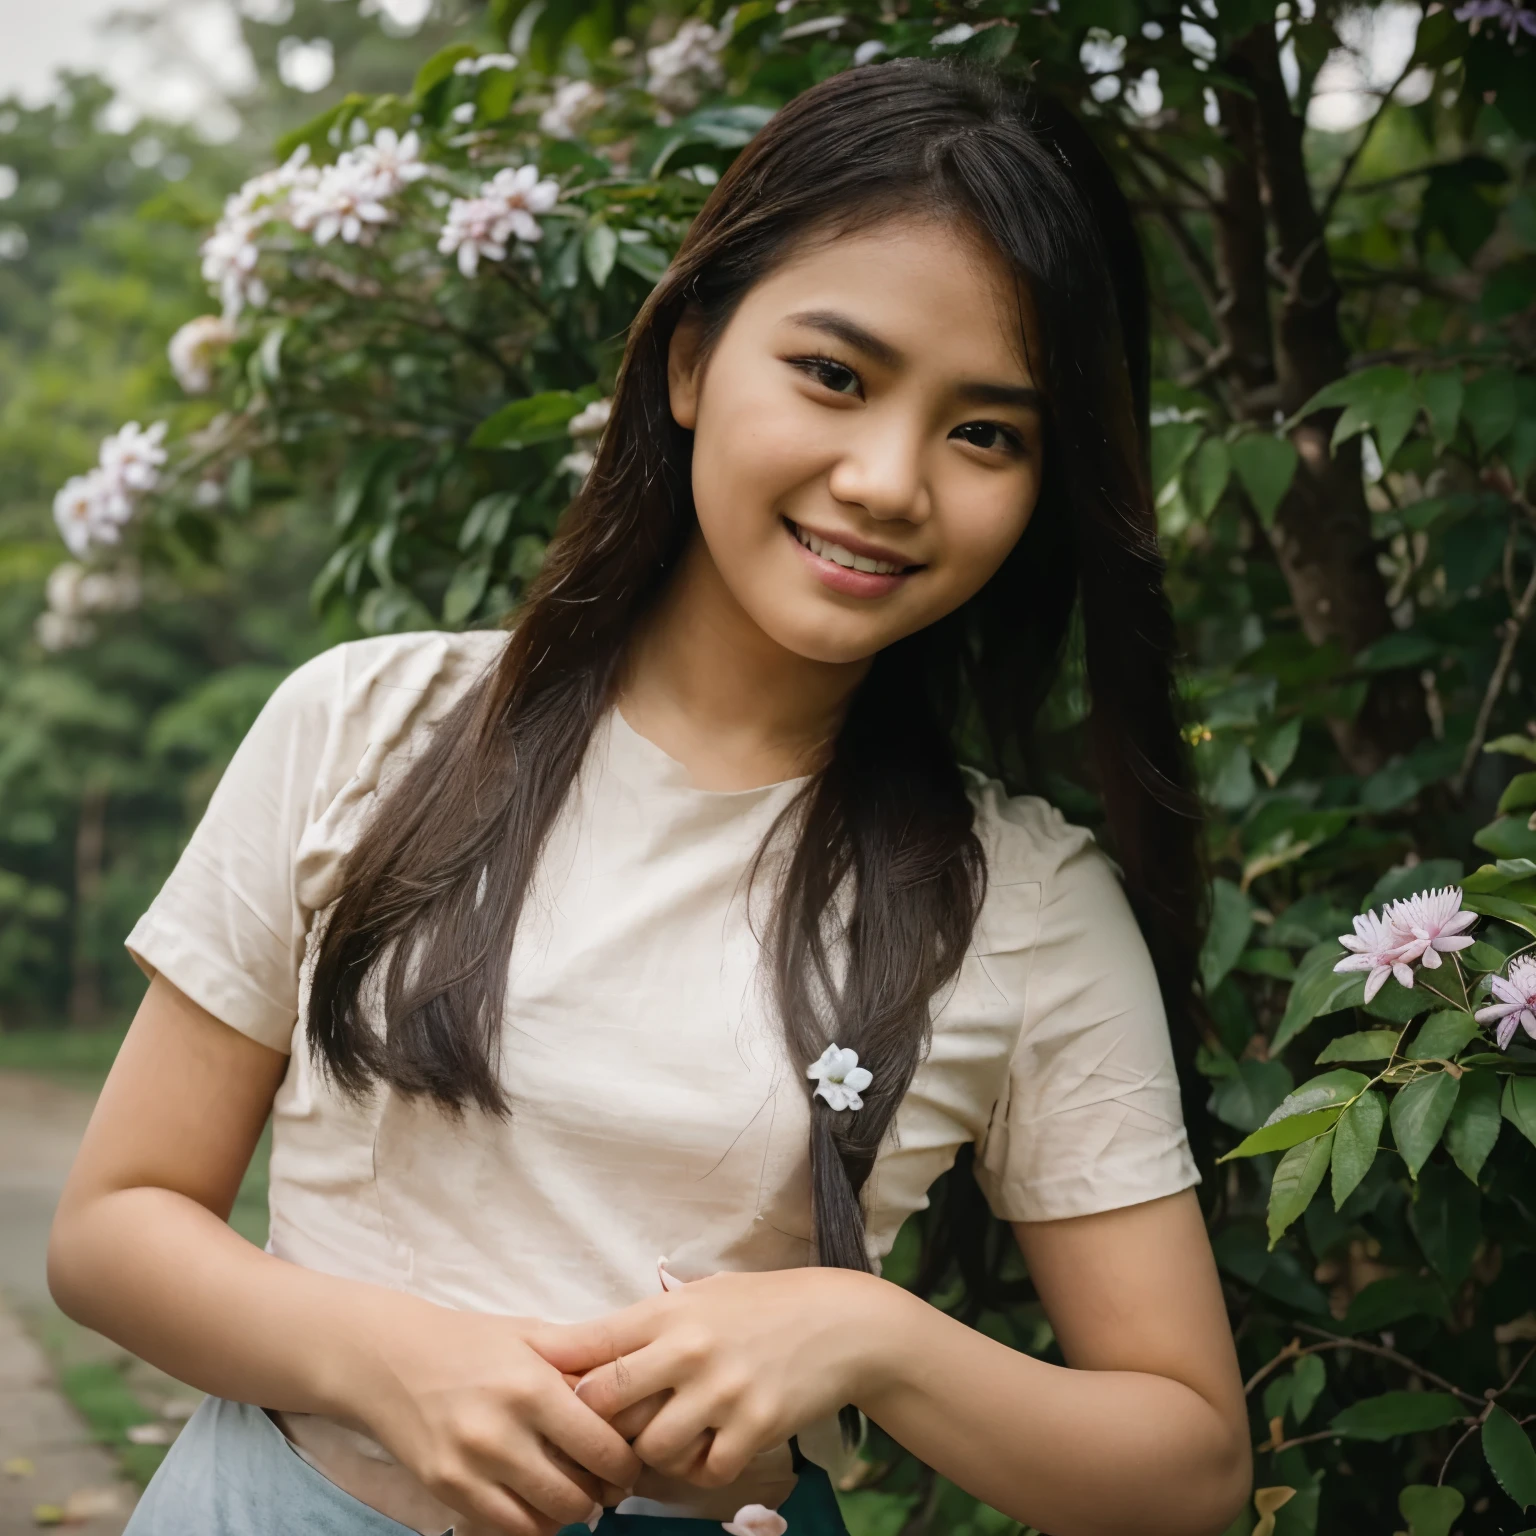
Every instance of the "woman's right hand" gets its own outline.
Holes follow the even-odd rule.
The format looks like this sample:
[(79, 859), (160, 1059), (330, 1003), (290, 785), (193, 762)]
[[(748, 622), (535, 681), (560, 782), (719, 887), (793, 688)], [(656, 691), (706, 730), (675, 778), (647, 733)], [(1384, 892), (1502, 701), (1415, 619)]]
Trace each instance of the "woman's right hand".
[(551, 1536), (563, 1526), (589, 1522), (597, 1506), (616, 1504), (634, 1485), (642, 1465), (620, 1432), (577, 1398), (570, 1381), (525, 1343), (525, 1334), (542, 1326), (538, 1320), (459, 1312), (393, 1293), (361, 1318), (353, 1357), (361, 1362), (342, 1391), (348, 1415), (363, 1423), (439, 1500), (475, 1523), (454, 1528), (459, 1536)]

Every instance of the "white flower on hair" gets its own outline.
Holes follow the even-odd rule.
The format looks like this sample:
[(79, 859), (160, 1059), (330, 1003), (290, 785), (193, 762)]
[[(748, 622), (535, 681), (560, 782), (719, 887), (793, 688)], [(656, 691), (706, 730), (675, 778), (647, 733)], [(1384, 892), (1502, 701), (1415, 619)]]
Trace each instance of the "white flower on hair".
[(553, 138), (568, 140), (574, 138), (585, 120), (602, 107), (605, 101), (604, 92), (584, 78), (564, 81), (555, 90), (552, 104), (541, 113), (538, 124), (540, 131)]
[(870, 39), (859, 44), (854, 51), (853, 60), (854, 65), (859, 66), (869, 63), (886, 51), (885, 43), (877, 39)]
[(1529, 1037), (1536, 1039), (1536, 960), (1529, 956), (1519, 956), (1510, 962), (1507, 977), (1490, 976), (1489, 985), (1497, 1001), (1476, 1011), (1475, 1018), (1480, 1023), (1497, 1022), (1496, 1038), (1500, 1049), (1507, 1050), (1517, 1030), (1523, 1027)]
[(511, 71), (517, 67), (518, 59), (510, 53), (490, 53), (462, 58), (455, 63), (453, 71), (455, 75), (472, 77), (493, 69)]
[(466, 278), (475, 276), (481, 258), (499, 262), (506, 257), (509, 242), (514, 239), (530, 245), (542, 239), (542, 231), (534, 215), (550, 210), (559, 198), (559, 185), (552, 179), (541, 179), (536, 165), (501, 169), (473, 198), (452, 200), (437, 248), (444, 255), (456, 253), (459, 269)]
[(167, 351), (172, 370), (181, 388), (189, 394), (202, 394), (211, 389), (213, 382), (213, 367), (215, 359), (235, 338), (234, 326), (223, 316), (204, 315), (187, 322), (176, 331), (169, 342)]
[(833, 1110), (862, 1109), (862, 1092), (873, 1083), (872, 1072), (858, 1065), (858, 1053), (851, 1049), (843, 1049), (833, 1044), (828, 1046), (821, 1057), (807, 1069), (807, 1077), (820, 1080), (812, 1096), (822, 1096)]
[(688, 111), (699, 103), (704, 88), (717, 88), (724, 83), (724, 72), (718, 56), (728, 40), (728, 32), (701, 20), (689, 19), (684, 21), (671, 39), (645, 51), (649, 74), (646, 87), (665, 107), (681, 111)]
[(739, 1509), (730, 1521), (722, 1523), (722, 1529), (729, 1536), (784, 1536), (788, 1529), (788, 1521), (775, 1510), (760, 1504), (749, 1504)]

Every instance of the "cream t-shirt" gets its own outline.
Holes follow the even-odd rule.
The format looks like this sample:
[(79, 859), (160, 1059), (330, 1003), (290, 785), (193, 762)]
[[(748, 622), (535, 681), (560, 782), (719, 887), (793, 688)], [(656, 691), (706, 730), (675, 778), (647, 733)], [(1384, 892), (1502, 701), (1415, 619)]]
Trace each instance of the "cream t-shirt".
[[(340, 894), (343, 860), (370, 812), (442, 715), (502, 652), (503, 632), (427, 632), (342, 644), (300, 667), (278, 688), (233, 758), (175, 870), (126, 941), (131, 953), (225, 1023), (290, 1058), (273, 1110), (269, 1249), (294, 1264), (403, 1290), (447, 1306), (570, 1322), (608, 1313), (656, 1292), (658, 1256), (684, 1281), (722, 1270), (764, 1271), (813, 1263), (806, 1089), (786, 1058), (747, 913), (747, 868), (769, 828), (802, 780), (725, 793), (694, 788), (682, 766), (608, 710), (548, 843), (513, 946), (499, 1070), (512, 1110), (504, 1121), (469, 1110), (458, 1122), (387, 1089), (358, 1104), (337, 1095), (309, 1057), (303, 1021), (315, 923)], [(1195, 1185), (1161, 1000), (1149, 956), (1112, 865), (1091, 838), (1047, 803), (974, 775), (971, 790), (990, 880), (974, 939), (957, 979), (933, 1002), (933, 1037), (864, 1191), (869, 1253), (877, 1264), (964, 1143), (977, 1144), (976, 1174), (993, 1212), (1010, 1221), (1047, 1221), (1139, 1204)], [(748, 1501), (733, 1490), (673, 1490), (654, 1505), (718, 1520)], [(291, 1434), (330, 1472), (347, 1452), (327, 1426), (287, 1417)], [(817, 1424), (798, 1437), (813, 1460), (836, 1462), (835, 1425)], [(426, 1530), (439, 1513), (390, 1495), (391, 1513)], [(755, 1487), (786, 1475), (787, 1449), (760, 1459)], [(355, 1466), (336, 1478), (359, 1493)]]

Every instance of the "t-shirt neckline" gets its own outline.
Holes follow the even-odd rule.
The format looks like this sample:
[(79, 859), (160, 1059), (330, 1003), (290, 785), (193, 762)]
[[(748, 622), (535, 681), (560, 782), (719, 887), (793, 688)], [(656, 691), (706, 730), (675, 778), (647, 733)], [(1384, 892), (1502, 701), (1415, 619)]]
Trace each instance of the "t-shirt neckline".
[(629, 724), (616, 703), (609, 705), (603, 723), (607, 736), (607, 763), (609, 770), (636, 787), (687, 795), (720, 802), (738, 801), (744, 803), (781, 794), (790, 795), (808, 783), (812, 775), (805, 775), (738, 790), (706, 789), (694, 783), (686, 766)]

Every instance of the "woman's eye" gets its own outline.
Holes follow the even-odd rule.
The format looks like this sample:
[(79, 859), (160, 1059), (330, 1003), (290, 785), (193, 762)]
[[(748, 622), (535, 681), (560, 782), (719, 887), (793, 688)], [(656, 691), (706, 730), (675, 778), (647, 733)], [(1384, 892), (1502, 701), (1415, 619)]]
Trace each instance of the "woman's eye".
[(1024, 453), (1025, 447), (1023, 440), (1017, 432), (997, 422), (978, 421), (966, 423), (954, 430), (958, 434), (966, 434), (964, 440), (982, 449), (1003, 451), (1018, 454)]
[(844, 365), (828, 357), (815, 356), (793, 359), (794, 366), (809, 374), (826, 387), (838, 393), (857, 393), (860, 383), (858, 375)]

